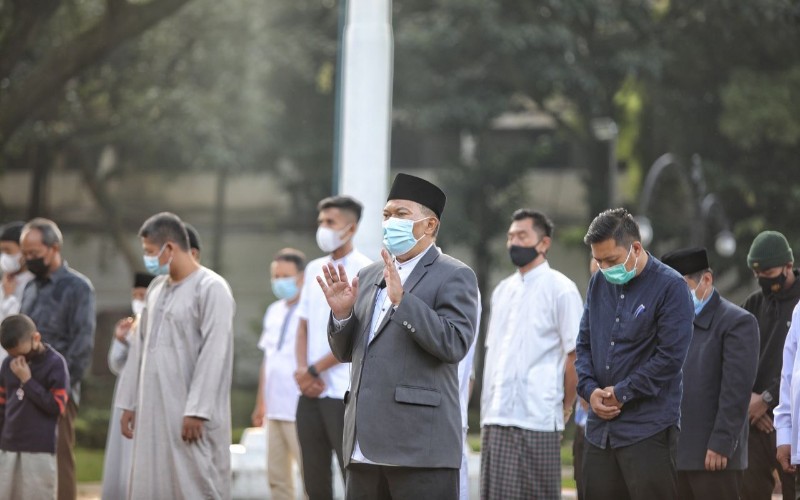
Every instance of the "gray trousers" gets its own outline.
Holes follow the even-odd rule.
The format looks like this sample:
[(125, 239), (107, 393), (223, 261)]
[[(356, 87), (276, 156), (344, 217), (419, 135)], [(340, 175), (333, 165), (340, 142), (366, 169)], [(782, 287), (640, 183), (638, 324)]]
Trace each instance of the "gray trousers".
[(57, 488), (56, 455), (44, 453), (15, 452), (0, 450), (0, 498), (9, 499), (55, 499)]

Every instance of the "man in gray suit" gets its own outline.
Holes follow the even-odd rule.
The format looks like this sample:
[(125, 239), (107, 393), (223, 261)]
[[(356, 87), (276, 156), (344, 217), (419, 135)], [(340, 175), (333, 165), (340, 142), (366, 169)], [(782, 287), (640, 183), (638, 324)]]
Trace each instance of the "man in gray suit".
[(723, 298), (715, 288), (706, 248), (685, 248), (668, 253), (660, 260), (682, 274), (689, 287), (695, 309), (694, 330), (687, 357), (683, 366), (684, 384), (681, 405), (681, 431), (678, 438), (676, 455), (678, 495), (682, 500), (706, 499), (735, 500), (741, 497), (742, 471), (748, 468), (748, 406), (759, 357), (759, 331), (757, 321), (753, 315)]
[(346, 469), (346, 499), (458, 499), (462, 444), (458, 381), (458, 362), (467, 354), (476, 331), (479, 303), (476, 276), (468, 266), (440, 252), (435, 243), (446, 198), (438, 187), (420, 178), (399, 173), (395, 179), (383, 212), (384, 260), (366, 267), (350, 282), (342, 266), (328, 265), (317, 279), (331, 308), (328, 336), (332, 351), (339, 361), (352, 363), (350, 390), (345, 396), (344, 458)]

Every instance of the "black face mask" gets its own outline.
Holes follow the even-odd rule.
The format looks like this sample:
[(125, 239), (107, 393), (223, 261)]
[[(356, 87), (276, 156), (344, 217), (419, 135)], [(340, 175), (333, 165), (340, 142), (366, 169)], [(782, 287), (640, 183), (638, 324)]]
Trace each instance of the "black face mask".
[(537, 258), (539, 254), (535, 247), (525, 247), (514, 245), (512, 245), (509, 249), (510, 259), (515, 266), (519, 268), (524, 267)]
[(49, 265), (45, 264), (43, 256), (38, 258), (26, 260), (26, 265), (28, 270), (37, 277), (35, 278), (42, 279), (48, 276), (49, 270)]
[(786, 275), (782, 273), (775, 277), (770, 278), (764, 277), (759, 277), (758, 282), (765, 296), (770, 296), (779, 292), (782, 290), (787, 279)]

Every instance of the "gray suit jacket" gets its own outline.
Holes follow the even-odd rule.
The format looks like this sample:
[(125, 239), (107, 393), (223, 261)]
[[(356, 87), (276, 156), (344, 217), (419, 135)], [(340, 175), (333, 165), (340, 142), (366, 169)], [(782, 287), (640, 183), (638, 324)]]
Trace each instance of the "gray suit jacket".
[(701, 313), (694, 318), (694, 332), (683, 370), (684, 383), (681, 407), (681, 430), (678, 440), (676, 458), (677, 470), (704, 470), (706, 450), (711, 449), (728, 457), (727, 470), (742, 470), (748, 468), (748, 407), (759, 358), (759, 334), (758, 323), (753, 315), (723, 298), (715, 291)]
[(434, 245), (426, 252), (404, 284), (405, 295), (397, 309), (386, 314), (372, 342), (367, 346), (376, 296), (383, 278), (383, 261), (375, 263), (359, 271), (359, 292), (351, 318), (338, 331), (332, 319), (329, 323), (328, 339), (333, 353), (340, 362), (352, 362), (350, 389), (345, 396), (345, 412), (343, 453), (346, 467), (350, 463), (357, 433), (359, 445), (364, 455), (374, 462), (401, 466), (435, 468), (459, 468), (461, 463), (462, 435), (458, 382), (458, 362), (467, 354), (476, 331), (479, 306), (477, 281), (474, 272), (462, 262), (441, 253)]

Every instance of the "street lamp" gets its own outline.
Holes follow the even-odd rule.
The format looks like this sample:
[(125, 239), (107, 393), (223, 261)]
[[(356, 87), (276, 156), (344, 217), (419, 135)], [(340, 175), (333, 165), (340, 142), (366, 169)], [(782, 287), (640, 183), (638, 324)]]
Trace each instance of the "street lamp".
[(653, 240), (654, 230), (651, 222), (647, 215), (655, 187), (664, 172), (669, 169), (676, 169), (680, 174), (679, 178), (689, 185), (690, 190), (695, 194), (694, 201), (694, 210), (698, 224), (692, 225), (691, 242), (695, 245), (704, 246), (706, 239), (706, 231), (712, 220), (720, 230), (715, 236), (714, 247), (718, 255), (725, 257), (731, 257), (736, 252), (736, 240), (730, 229), (730, 225), (721, 203), (715, 193), (707, 193), (707, 186), (705, 180), (700, 156), (696, 154), (692, 156), (692, 166), (688, 173), (672, 154), (667, 153), (658, 158), (651, 167), (645, 180), (640, 201), (639, 214), (635, 218), (639, 225), (641, 238), (643, 245), (647, 245)]

